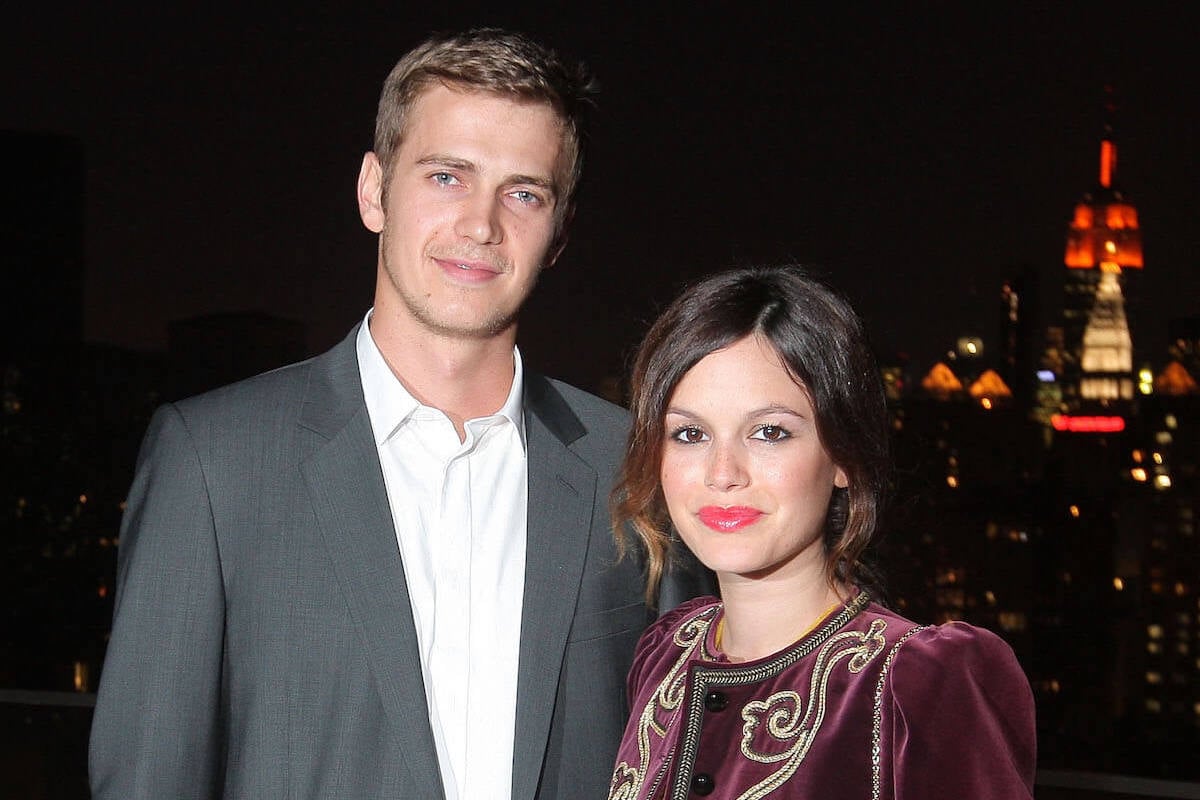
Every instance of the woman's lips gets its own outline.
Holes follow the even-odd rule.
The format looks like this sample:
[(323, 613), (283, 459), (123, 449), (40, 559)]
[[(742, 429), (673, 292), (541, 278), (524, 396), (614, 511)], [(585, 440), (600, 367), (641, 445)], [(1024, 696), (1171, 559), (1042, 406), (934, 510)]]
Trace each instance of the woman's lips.
[(701, 522), (713, 530), (724, 532), (735, 531), (755, 523), (764, 513), (752, 507), (736, 506), (729, 507), (707, 506), (700, 509), (698, 516)]

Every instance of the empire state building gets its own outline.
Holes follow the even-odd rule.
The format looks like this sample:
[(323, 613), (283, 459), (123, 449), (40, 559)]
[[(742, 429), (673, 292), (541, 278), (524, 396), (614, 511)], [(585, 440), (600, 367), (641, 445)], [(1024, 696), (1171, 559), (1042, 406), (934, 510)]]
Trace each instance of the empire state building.
[(1134, 292), (1143, 267), (1142, 243), (1136, 208), (1115, 181), (1117, 152), (1111, 125), (1106, 125), (1100, 151), (1098, 185), (1077, 203), (1067, 234), (1064, 262), (1066, 270), (1064, 292), (1062, 374), (1063, 400), (1072, 413), (1085, 408), (1134, 400), (1133, 347), (1125, 308), (1130, 292)]

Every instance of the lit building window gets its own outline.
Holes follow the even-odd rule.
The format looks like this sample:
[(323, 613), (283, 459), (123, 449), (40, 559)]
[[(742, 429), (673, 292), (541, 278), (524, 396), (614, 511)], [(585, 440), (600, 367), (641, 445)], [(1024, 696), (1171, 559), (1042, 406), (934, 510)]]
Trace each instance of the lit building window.
[(1162, 626), (1158, 624), (1152, 624), (1147, 627), (1147, 634), (1150, 639), (1161, 639), (1164, 632)]
[(1113, 586), (1115, 590), (1120, 591), (1124, 591), (1125, 585), (1123, 579), (1119, 577), (1115, 577), (1113, 580)]
[(1140, 450), (1134, 450), (1131, 454), (1132, 460), (1136, 463), (1142, 463), (1144, 456), (1143, 452)]
[(1130, 472), (1132, 478), (1138, 482), (1145, 482), (1148, 477), (1146, 470), (1141, 467), (1134, 467)]
[(1148, 653), (1156, 655), (1162, 653), (1162, 647), (1160, 643), (1156, 641), (1149, 641), (1146, 648)]
[(1069, 508), (1070, 515), (1074, 518), (1079, 518), (1080, 514), (1080, 508), (1076, 505), (1072, 504)]
[(1158, 475), (1155, 478), (1154, 483), (1155, 489), (1164, 490), (1171, 488), (1172, 484), (1171, 477), (1168, 475)]
[(1152, 459), (1154, 463), (1159, 465), (1163, 464), (1163, 455), (1159, 452), (1153, 452), (1152, 455)]
[(957, 476), (953, 475), (947, 475), (946, 482), (949, 488), (955, 489), (959, 487), (959, 482)]
[(1167, 414), (1164, 418), (1164, 423), (1168, 429), (1172, 430), (1176, 429), (1178, 424), (1176, 418), (1174, 414)]
[(1027, 628), (1027, 622), (1025, 614), (1018, 612), (1001, 612), (998, 616), (998, 620), (1000, 627), (1006, 632), (1023, 631)]
[(1148, 712), (1155, 713), (1161, 712), (1161, 702), (1154, 698), (1148, 698), (1145, 702), (1145, 707)]
[(1162, 673), (1155, 671), (1147, 671), (1145, 675), (1146, 683), (1152, 685), (1160, 685), (1162, 682)]
[(74, 664), (74, 670), (73, 681), (74, 687), (77, 692), (88, 692), (90, 687), (89, 674), (89, 666), (86, 662), (76, 661)]

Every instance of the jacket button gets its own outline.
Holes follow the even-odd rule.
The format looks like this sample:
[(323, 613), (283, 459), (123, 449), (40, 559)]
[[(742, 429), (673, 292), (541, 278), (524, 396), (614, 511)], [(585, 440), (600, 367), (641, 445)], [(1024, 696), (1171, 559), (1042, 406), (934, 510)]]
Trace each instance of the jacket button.
[(727, 696), (722, 691), (712, 690), (705, 695), (704, 702), (706, 709), (711, 712), (718, 712), (724, 710), (727, 706), (729, 701)]
[(698, 773), (693, 776), (691, 784), (692, 791), (697, 795), (702, 796), (706, 796), (712, 793), (715, 787), (715, 783), (712, 777), (706, 773)]

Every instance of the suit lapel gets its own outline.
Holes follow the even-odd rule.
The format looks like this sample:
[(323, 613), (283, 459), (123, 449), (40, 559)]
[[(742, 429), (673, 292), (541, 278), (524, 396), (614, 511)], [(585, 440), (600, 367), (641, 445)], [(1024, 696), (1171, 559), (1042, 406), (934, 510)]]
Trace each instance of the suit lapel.
[(594, 470), (567, 447), (586, 430), (545, 377), (526, 374), (526, 409), (528, 460), (527, 554), (519, 656), (513, 786), (513, 800), (529, 800), (535, 796), (548, 740), (563, 657), (576, 606), (587, 548), (596, 494), (597, 477)]
[(299, 424), (328, 440), (301, 466), (313, 503), (317, 524), (377, 681), (382, 704), (392, 720), (400, 742), (399, 754), (409, 772), (413, 797), (443, 798), (443, 793), (435, 748), (429, 723), (417, 641), (408, 592), (372, 430), (362, 394), (355, 345), (356, 330), (331, 352), (316, 360)]

